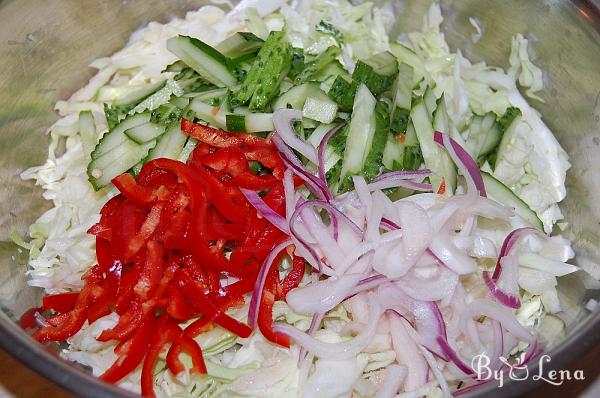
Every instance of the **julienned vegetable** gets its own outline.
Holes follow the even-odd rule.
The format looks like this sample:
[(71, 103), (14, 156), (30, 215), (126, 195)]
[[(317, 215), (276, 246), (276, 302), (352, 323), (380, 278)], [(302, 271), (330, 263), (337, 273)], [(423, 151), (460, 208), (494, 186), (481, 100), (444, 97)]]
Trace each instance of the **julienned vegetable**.
[[(84, 275), (85, 284), (81, 292), (45, 296), (43, 306), (36, 311), (47, 317), (48, 325), (35, 331), (33, 336), (40, 341), (63, 341), (75, 335), (87, 321), (91, 323), (113, 312), (119, 315), (118, 323), (98, 336), (99, 341), (117, 341), (118, 360), (99, 377), (115, 384), (143, 363), (141, 382), (143, 396), (153, 396), (153, 374), (158, 355), (166, 344), (171, 344), (167, 356), (167, 368), (176, 375), (185, 369), (178, 356), (183, 352), (191, 356), (193, 362), (192, 373), (207, 373), (201, 348), (193, 337), (218, 325), (239, 337), (248, 337), (253, 330), (224, 312), (244, 302), (244, 296), (253, 289), (262, 264), (275, 246), (287, 238), (281, 232), (260, 216), (241, 193), (249, 189), (267, 192), (261, 202), (274, 213), (283, 212), (285, 204), (282, 181), (283, 165), (270, 141), (242, 134), (234, 135), (183, 120), (182, 127), (185, 132), (199, 140), (187, 163), (164, 158), (149, 161), (141, 169), (136, 180), (126, 172), (111, 181), (121, 191), (102, 208), (100, 222), (90, 228), (89, 233), (95, 235), (98, 263)], [(260, 329), (266, 338), (277, 344), (289, 346), (289, 339), (271, 331), (273, 302), (298, 285), (304, 273), (304, 261), (292, 254), (294, 267), (287, 277), (280, 281), (278, 273), (268, 272), (257, 311)], [(272, 173), (257, 175), (250, 171), (249, 162), (258, 158)], [(223, 274), (235, 277), (237, 281), (224, 286), (219, 282)], [(22, 322), (23, 327), (35, 327), (25, 318)], [(283, 251), (276, 259), (277, 265), (288, 252)], [(179, 324), (193, 319), (184, 329)]]
[[(560, 214), (555, 203), (562, 199), (567, 158), (537, 114), (519, 94), (513, 78), (482, 63), (474, 65), (449, 49), (440, 30), (441, 13), (435, 4), (426, 15), (422, 32), (410, 33), (402, 44), (388, 38), (382, 11), (368, 4), (353, 6), (344, 0), (304, 0), (300, 13), (276, 0), (271, 15), (242, 3), (229, 15), (215, 17), (215, 8), (204, 8), (171, 26), (153, 24), (121, 53), (97, 63), (103, 69), (91, 84), (59, 109), (70, 114), (55, 126), (49, 163), (31, 172), (55, 200), (55, 207), (31, 228), (32, 242), (17, 242), (30, 251), (31, 283), (49, 291), (41, 307), (27, 312), (21, 321), (39, 340), (67, 341), (66, 357), (92, 367), (103, 379), (146, 395), (207, 396), (390, 396), (406, 390), (433, 396), (457, 394), (478, 386), (469, 363), (474, 356), (485, 351), (494, 370), (502, 368), (501, 355), (525, 363), (540, 351), (544, 322), (563, 322), (554, 316), (562, 311), (555, 278), (580, 270), (566, 263), (573, 255), (566, 239), (545, 237)], [(63, 157), (51, 152), (66, 147)], [(69, 135), (65, 146), (55, 140)], [(65, 249), (65, 237), (76, 244)]]

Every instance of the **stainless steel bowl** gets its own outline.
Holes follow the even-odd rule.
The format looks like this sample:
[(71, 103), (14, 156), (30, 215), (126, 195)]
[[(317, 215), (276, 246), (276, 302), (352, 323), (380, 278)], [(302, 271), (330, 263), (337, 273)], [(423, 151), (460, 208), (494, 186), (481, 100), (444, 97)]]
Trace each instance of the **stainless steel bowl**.
[[(39, 301), (40, 292), (26, 285), (25, 266), (16, 261), (17, 250), (8, 237), (12, 227), (23, 235), (28, 225), (49, 206), (41, 197), (41, 191), (28, 182), (21, 182), (18, 175), (25, 168), (42, 163), (47, 155), (47, 138), (43, 132), (57, 118), (52, 109), (57, 100), (66, 98), (89, 79), (93, 71), (86, 66), (95, 58), (108, 55), (122, 47), (131, 32), (152, 20), (167, 21), (207, 2), (188, 0), (105, 0), (96, 2), (72, 0), (3, 0), (0, 4), (0, 148), (0, 346), (31, 368), (77, 395), (89, 397), (125, 397), (130, 395), (98, 381), (78, 367), (59, 359), (55, 353), (35, 342), (19, 329), (13, 320)], [(485, 59), (490, 64), (506, 66), (511, 36), (520, 31), (531, 39), (535, 62), (545, 70), (545, 104), (535, 104), (570, 156), (573, 166), (568, 175), (568, 196), (561, 206), (569, 223), (564, 233), (574, 241), (578, 263), (600, 274), (600, 120), (600, 12), (596, 0), (528, 0), (441, 0), (446, 17), (444, 27), (449, 43), (474, 60)], [(552, 368), (565, 368), (599, 343), (600, 312), (590, 313), (581, 305), (591, 298), (599, 299), (599, 291), (586, 291), (580, 277), (573, 276), (560, 281), (564, 301), (576, 316), (565, 337), (558, 339), (551, 345)], [(406, 0), (395, 4), (402, 12), (397, 25), (399, 31), (418, 29), (430, 1)], [(490, 386), (476, 395), (482, 395), (492, 391), (499, 396), (514, 396), (534, 387), (534, 381), (510, 383), (501, 389)], [(472, 28), (467, 20), (473, 15), (486, 27), (484, 37), (474, 46), (470, 39)]]

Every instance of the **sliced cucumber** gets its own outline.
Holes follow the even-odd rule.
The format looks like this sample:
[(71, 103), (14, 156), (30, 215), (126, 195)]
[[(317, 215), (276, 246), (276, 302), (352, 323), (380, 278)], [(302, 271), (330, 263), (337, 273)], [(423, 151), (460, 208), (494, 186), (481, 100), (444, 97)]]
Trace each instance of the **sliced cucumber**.
[(466, 142), (468, 148), (472, 156), (476, 159), (485, 156), (498, 146), (502, 137), (502, 133), (496, 120), (496, 116), (493, 112), (489, 112), (483, 116), (474, 115), (469, 123), (468, 136)]
[(113, 106), (124, 107), (133, 107), (157, 91), (163, 88), (167, 81), (165, 80), (153, 83), (133, 85), (115, 86), (107, 85), (99, 88), (96, 97), (96, 102), (110, 102)]
[(79, 130), (81, 137), (83, 151), (86, 158), (89, 163), (91, 153), (97, 144), (98, 136), (94, 119), (93, 115), (91, 111), (81, 111), (79, 114)]
[(382, 163), (386, 169), (391, 170), (401, 169), (405, 146), (392, 134), (388, 134), (386, 141), (386, 143), (382, 157)]
[(144, 143), (155, 139), (165, 132), (165, 127), (163, 126), (151, 123), (146, 123), (141, 125), (131, 128), (125, 131), (125, 135), (130, 139), (139, 144), (143, 144)]
[(490, 174), (482, 171), (482, 175), (486, 190), (486, 191), (491, 198), (506, 206), (513, 208), (516, 214), (532, 226), (544, 232), (543, 224), (535, 212), (520, 198), (509, 188)]
[(292, 57), (291, 46), (284, 33), (275, 31), (270, 33), (258, 54), (242, 85), (236, 94), (236, 98), (239, 104), (245, 104), (249, 101), (251, 110), (265, 110), (271, 101), (279, 92), (280, 84), (287, 75), (291, 67)]
[(110, 183), (112, 179), (132, 168), (140, 161), (147, 156), (148, 152), (156, 143), (154, 140), (144, 144), (140, 145), (127, 138), (124, 142), (118, 146), (91, 161), (88, 165), (87, 172), (89, 181), (96, 191)]
[(360, 84), (356, 94), (352, 115), (348, 129), (344, 155), (340, 177), (340, 181), (344, 181), (347, 175), (361, 174), (375, 131), (376, 124), (375, 115), (375, 106), (378, 103), (365, 84)]
[(429, 114), (429, 115), (433, 115), (434, 112), (437, 107), (437, 99), (435, 95), (431, 86), (427, 86), (424, 92), (423, 96), (423, 100)]
[(367, 60), (357, 62), (351, 78), (355, 81), (364, 83), (374, 95), (378, 95), (389, 89), (393, 83), (398, 71), (398, 62), (395, 56), (389, 52), (384, 52), (375, 55)]
[(195, 99), (190, 103), (188, 110), (192, 112), (194, 116), (214, 126), (222, 129), (226, 128), (225, 114), (221, 113), (219, 107), (215, 107), (208, 104), (197, 98), (193, 98)]
[(399, 62), (405, 63), (413, 67), (415, 72), (413, 78), (412, 87), (428, 74), (427, 70), (423, 62), (416, 54), (413, 50), (397, 42), (390, 42), (390, 51), (397, 58)]
[(191, 137), (189, 137), (177, 159), (178, 160), (182, 162), (187, 162), (192, 153), (196, 147), (199, 141)]
[(336, 118), (338, 107), (337, 103), (331, 99), (323, 92), (319, 90), (320, 91), (307, 97), (302, 110), (302, 113), (304, 117), (323, 123), (331, 123)]
[(489, 163), (494, 165), (494, 169), (498, 166), (499, 160), (503, 158), (504, 154), (509, 146), (510, 142), (513, 140), (517, 124), (521, 118), (522, 114), (518, 108), (510, 107), (498, 121), (498, 127), (502, 136), (501, 140), (495, 155), (495, 159)]
[(314, 77), (322, 70), (329, 65), (333, 63), (336, 58), (340, 55), (341, 51), (339, 47), (333, 46), (329, 46), (323, 53), (318, 56), (313, 60), (305, 64), (301, 72), (297, 74), (294, 80), (295, 84), (301, 84), (306, 82), (310, 80), (314, 80)]
[(434, 192), (438, 191), (442, 181), (445, 181), (446, 192), (452, 194), (456, 187), (456, 167), (449, 155), (443, 148), (434, 142), (434, 131), (431, 118), (430, 113), (425, 104), (423, 98), (418, 98), (414, 103), (411, 112), (411, 119), (414, 126), (426, 167), (432, 171), (430, 178)]
[(224, 96), (228, 93), (229, 89), (227, 88), (217, 88), (219, 89), (210, 90), (198, 93), (190, 93), (189, 97), (193, 97), (195, 100), (207, 102), (216, 98), (220, 98)]
[(237, 84), (237, 79), (227, 65), (227, 58), (217, 50), (203, 42), (197, 39), (180, 35), (167, 40), (167, 48), (201, 76), (211, 83), (219, 87), (229, 87)]
[(273, 104), (273, 109), (275, 110), (288, 107), (289, 104), (294, 109), (302, 110), (303, 107), (306, 100), (309, 96), (318, 96), (322, 91), (317, 83), (305, 83), (294, 87), (293, 87), (276, 99)]
[(388, 107), (386, 103), (382, 101), (378, 101), (375, 107), (375, 130), (371, 139), (367, 144), (368, 151), (363, 168), (363, 174), (366, 180), (369, 181), (380, 174), (383, 168), (382, 158), (389, 134), (389, 118)]
[(170, 128), (157, 140), (156, 144), (148, 153), (145, 162), (155, 159), (160, 158), (178, 159), (181, 154), (185, 144), (189, 137), (181, 130), (179, 125), (175, 125)]
[(265, 41), (250, 32), (237, 32), (220, 43), (214, 48), (224, 55), (231, 58), (237, 58), (248, 54), (257, 53)]
[(273, 118), (273, 113), (249, 113), (247, 114), (226, 114), (226, 127), (228, 131), (237, 132), (247, 132), (251, 133), (269, 131), (274, 131)]
[(91, 159), (96, 159), (118, 147), (130, 139), (125, 135), (125, 131), (132, 128), (149, 122), (151, 117), (150, 113), (143, 113), (131, 115), (122, 120), (118, 125), (104, 135), (100, 140), (91, 154)]
[(353, 107), (355, 95), (358, 87), (358, 83), (354, 81), (349, 81), (341, 75), (338, 75), (332, 84), (327, 94), (337, 103), (341, 111), (347, 112), (351, 111)]

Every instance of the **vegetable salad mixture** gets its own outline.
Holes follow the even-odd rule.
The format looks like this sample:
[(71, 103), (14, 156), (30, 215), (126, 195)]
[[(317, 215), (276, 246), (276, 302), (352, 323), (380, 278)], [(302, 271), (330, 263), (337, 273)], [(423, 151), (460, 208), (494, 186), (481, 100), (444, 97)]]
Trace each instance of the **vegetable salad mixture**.
[(41, 342), (66, 342), (60, 355), (90, 368), (97, 377), (148, 397), (335, 397), (452, 396), (482, 385), (470, 363), (476, 355), (487, 354), (492, 370), (505, 367), (504, 358), (521, 365), (533, 360), (567, 320), (557, 289), (557, 278), (581, 270), (567, 263), (574, 255), (569, 242), (559, 235), (548, 236), (562, 216), (558, 204), (565, 196), (566, 153), (517, 88), (517, 82), (529, 98), (543, 102), (542, 73), (528, 58), (528, 40), (519, 34), (513, 39), (509, 71), (470, 61), (447, 46), (441, 27), (441, 8), (434, 3), (424, 17), (421, 31), (389, 37), (395, 14), (391, 3), (380, 7), (367, 2), (355, 6), (345, 0), (243, 1), (229, 12), (207, 5), (167, 24), (153, 22), (133, 34), (124, 50), (90, 64), (99, 71), (89, 84), (55, 106), (62, 118), (49, 129), (51, 141), (47, 163), (23, 172), (23, 178), (34, 179), (54, 205), (29, 228), (30, 241), (19, 243), (29, 251), (29, 283), (46, 291), (42, 305), (25, 313), (20, 323)]

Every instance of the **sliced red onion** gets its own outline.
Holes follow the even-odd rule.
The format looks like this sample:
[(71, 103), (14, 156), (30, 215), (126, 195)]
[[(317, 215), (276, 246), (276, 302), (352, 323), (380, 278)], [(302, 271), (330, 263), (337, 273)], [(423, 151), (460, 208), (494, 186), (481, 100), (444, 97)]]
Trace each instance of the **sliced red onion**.
[(396, 396), (400, 389), (406, 377), (407, 373), (407, 367), (395, 364), (389, 364), (385, 369), (385, 374), (384, 379), (379, 388), (375, 397), (376, 398), (392, 398)]
[(313, 353), (318, 357), (326, 358), (329, 360), (343, 360), (355, 357), (368, 345), (376, 331), (382, 312), (381, 308), (378, 302), (372, 294), (369, 295), (369, 319), (366, 328), (359, 334), (350, 340), (339, 343), (327, 343), (314, 338), (303, 332), (293, 326), (286, 324), (276, 324), (273, 329), (276, 333), (281, 333), (287, 335), (299, 345), (304, 347), (309, 353)]
[(525, 227), (523, 228), (515, 229), (507, 236), (503, 242), (494, 271), (492, 277), (492, 281), (497, 281), (502, 271), (501, 259), (509, 254), (513, 247), (517, 244), (519, 240), (529, 235), (537, 235), (535, 236), (546, 238), (546, 236), (538, 230), (534, 228), (530, 227)]
[(34, 314), (34, 318), (36, 322), (39, 327), (49, 327), (50, 325), (47, 321), (45, 317), (43, 315), (36, 311)]
[(445, 233), (441, 233), (434, 237), (429, 247), (430, 251), (444, 264), (454, 272), (460, 275), (465, 275), (477, 271), (478, 267), (475, 260), (456, 247), (450, 238), (449, 234)]
[(373, 178), (371, 182), (378, 182), (389, 179), (419, 179), (421, 180), (431, 175), (431, 171), (428, 169), (420, 169), (418, 170), (401, 170), (384, 173), (374, 178)]
[(343, 124), (334, 127), (328, 131), (322, 139), (317, 149), (318, 167), (318, 174), (320, 179), (326, 183), (327, 181), (325, 170), (325, 163), (324, 159), (325, 151), (327, 145), (331, 137), (338, 131), (339, 131)]
[(501, 323), (496, 320), (491, 320), (493, 337), (493, 351), (491, 359), (491, 366), (494, 368), (498, 368), (502, 365), (499, 359), (499, 357), (503, 355), (504, 349), (504, 335)]
[(518, 339), (529, 343), (529, 347), (520, 364), (524, 364), (530, 361), (538, 352), (538, 341), (535, 336), (518, 322), (512, 311), (489, 300), (483, 299), (477, 299), (470, 303), (466, 306), (464, 315), (471, 318), (483, 315), (489, 318), (494, 319), (500, 322), (503, 328)]
[(386, 313), (392, 315), (389, 317), (393, 348), (396, 353), (396, 360), (401, 363), (407, 366), (407, 376), (404, 382), (404, 390), (409, 391), (416, 390), (427, 382), (427, 376), (429, 367), (425, 359), (421, 353), (417, 345), (408, 334), (407, 330), (410, 326), (409, 322), (396, 311)]
[(457, 366), (457, 368), (467, 375), (472, 377), (476, 375), (472, 368), (466, 364), (458, 355), (454, 349), (449, 345), (448, 341), (441, 336), (438, 336), (436, 340), (444, 354), (449, 360)]
[(256, 327), (258, 312), (267, 275), (270, 269), (274, 264), (275, 259), (281, 251), (285, 249), (292, 244), (292, 240), (286, 240), (275, 247), (265, 259), (259, 271), (253, 292), (249, 306), (248, 321), (249, 327), (253, 329)]
[(421, 191), (426, 191), (430, 192), (432, 188), (431, 184), (423, 183), (415, 181), (410, 181), (413, 179), (420, 180), (431, 175), (430, 170), (426, 169), (422, 170), (407, 171), (403, 170), (385, 173), (373, 179), (368, 185), (368, 189), (371, 191), (397, 187), (403, 187), (414, 190)]
[(447, 339), (445, 323), (442, 315), (436, 303), (432, 302), (415, 301), (413, 304), (412, 310), (415, 320), (415, 328), (419, 334), (423, 345), (430, 351), (442, 359), (448, 362), (448, 357), (437, 342), (437, 338), (441, 336), (442, 338)]
[(289, 236), (290, 233), (288, 224), (285, 218), (270, 208), (255, 191), (250, 190), (242, 188), (240, 190), (252, 206), (256, 209), (258, 213), (266, 219), (272, 224), (280, 230)]
[(417, 274), (418, 270), (412, 269), (401, 278), (397, 280), (396, 285), (400, 287), (406, 294), (416, 300), (429, 301), (436, 301), (441, 300), (453, 293), (459, 281), (458, 275), (446, 267), (433, 265), (437, 268), (437, 274), (429, 278), (425, 278), (421, 277)]
[(486, 197), (486, 190), (480, 170), (475, 161), (466, 150), (459, 145), (456, 141), (446, 134), (436, 131), (434, 134), (434, 141), (439, 144), (445, 147), (452, 159), (461, 170), (462, 174), (465, 176), (470, 192), (473, 188), (478, 191), (480, 196)]
[(381, 220), (381, 227), (389, 231), (400, 229), (400, 226), (391, 220), (388, 219), (384, 217)]
[(319, 313), (327, 313), (349, 296), (363, 278), (363, 275), (357, 274), (348, 274), (337, 277), (331, 277), (321, 281), (291, 290), (286, 297), (287, 303), (294, 312), (305, 315)]
[(488, 271), (483, 271), (483, 279), (490, 292), (499, 302), (508, 307), (516, 309), (521, 307), (520, 298), (517, 295), (508, 293), (499, 288), (494, 280), (490, 276)]
[(451, 395), (447, 383), (446, 379), (442, 373), (435, 358), (433, 356), (421, 343), (421, 338), (414, 328), (406, 328), (409, 334), (415, 343), (417, 343), (418, 347), (429, 366), (429, 370), (427, 380), (429, 382), (430, 373), (432, 373), (436, 379), (445, 397), (449, 397)]
[(277, 132), (272, 135), (271, 139), (276, 146), (282, 159), (286, 165), (288, 167), (294, 171), (298, 176), (304, 180), (307, 187), (311, 192), (321, 199), (329, 201), (333, 199), (333, 196), (324, 181), (313, 175), (300, 161), (291, 149), (287, 145)]
[(292, 122), (296, 120), (302, 120), (302, 113), (300, 110), (280, 108), (273, 113), (273, 123), (276, 131), (287, 145), (300, 153), (315, 165), (318, 164), (317, 154), (315, 148), (308, 143), (298, 138), (294, 131), (293, 132)]

